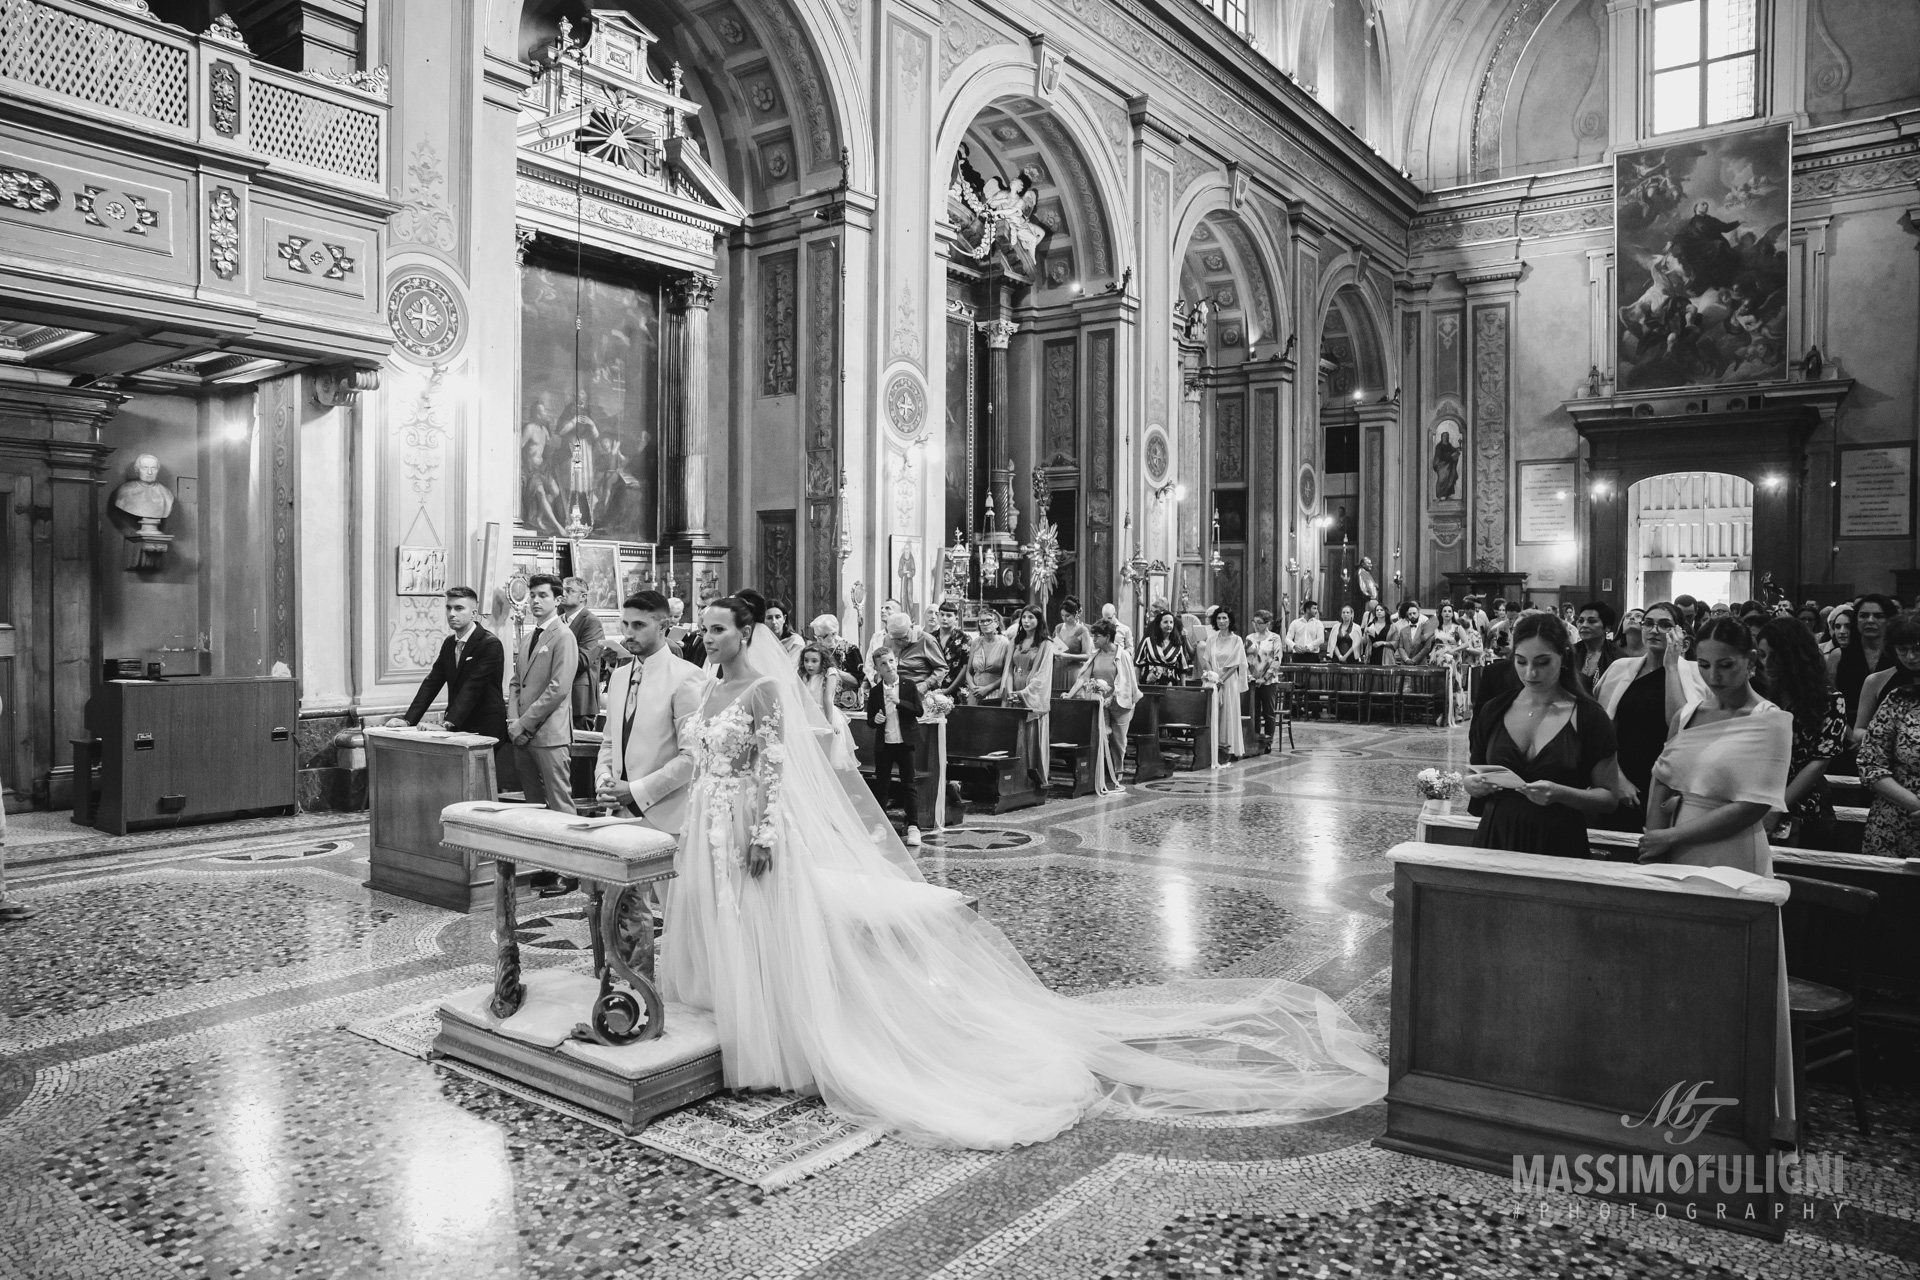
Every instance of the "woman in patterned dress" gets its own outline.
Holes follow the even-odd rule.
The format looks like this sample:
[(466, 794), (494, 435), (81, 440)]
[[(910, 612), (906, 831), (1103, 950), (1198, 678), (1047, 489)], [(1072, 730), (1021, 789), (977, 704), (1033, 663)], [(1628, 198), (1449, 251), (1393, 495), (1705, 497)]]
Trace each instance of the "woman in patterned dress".
[(1756, 649), (1768, 699), (1792, 715), (1794, 723), (1784, 816), (1777, 821), (1773, 832), (1776, 842), (1803, 848), (1835, 849), (1835, 821), (1825, 775), (1830, 763), (1847, 749), (1848, 739), (1845, 700), (1831, 684), (1824, 660), (1811, 633), (1795, 618), (1774, 618), (1760, 627)]
[(1863, 838), (1863, 852), (1893, 857), (1920, 858), (1920, 615), (1909, 613), (1899, 616), (1888, 629), (1887, 642), (1899, 666), (1886, 687), (1858, 750), (1860, 777), (1874, 794)]
[(1135, 665), (1141, 684), (1161, 686), (1178, 686), (1186, 683), (1193, 669), (1193, 657), (1174, 615), (1170, 611), (1162, 610), (1153, 615), (1136, 650)]

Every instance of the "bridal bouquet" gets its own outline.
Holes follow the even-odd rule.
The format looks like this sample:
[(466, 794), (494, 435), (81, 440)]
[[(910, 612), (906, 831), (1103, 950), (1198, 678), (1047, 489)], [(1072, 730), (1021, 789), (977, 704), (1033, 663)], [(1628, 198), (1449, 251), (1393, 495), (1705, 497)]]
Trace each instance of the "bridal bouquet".
[(1089, 698), (1096, 699), (1104, 702), (1112, 696), (1113, 690), (1111, 683), (1104, 679), (1095, 678), (1087, 682), (1083, 696)]
[(922, 706), (921, 723), (935, 723), (945, 721), (955, 705), (952, 698), (942, 692), (934, 691), (923, 695)]
[(1462, 783), (1462, 774), (1430, 767), (1420, 771), (1416, 776), (1416, 789), (1423, 800), (1445, 800), (1453, 798)]

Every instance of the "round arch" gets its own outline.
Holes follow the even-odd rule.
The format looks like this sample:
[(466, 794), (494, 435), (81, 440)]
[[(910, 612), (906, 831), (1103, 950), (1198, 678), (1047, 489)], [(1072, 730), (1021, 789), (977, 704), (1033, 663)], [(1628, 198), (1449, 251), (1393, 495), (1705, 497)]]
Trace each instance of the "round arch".
[(960, 65), (942, 88), (943, 96), (935, 136), (932, 206), (936, 209), (943, 207), (951, 160), (982, 113), (1012, 99), (1039, 104), (1053, 127), (1045, 141), (1050, 151), (1073, 154), (1088, 176), (1092, 200), (1081, 203), (1101, 223), (1110, 252), (1105, 273), (1083, 277), (1083, 284), (1117, 277), (1137, 256), (1130, 218), (1119, 215), (1129, 208), (1126, 179), (1115, 163), (1097, 123), (1081, 97), (1063, 84), (1046, 98), (1035, 97), (1035, 71), (1031, 58), (1008, 56), (1017, 47), (1007, 43), (978, 52)]
[(1343, 289), (1351, 290), (1351, 297), (1357, 300), (1359, 310), (1347, 312), (1364, 320), (1379, 351), (1380, 391), (1387, 395), (1401, 385), (1397, 345), (1392, 341), (1391, 302), (1382, 292), (1378, 278), (1348, 258), (1322, 274), (1315, 304), (1313, 337), (1316, 346), (1310, 354), (1317, 359), (1317, 344)]
[(1281, 254), (1265, 222), (1249, 209), (1235, 207), (1230, 185), (1222, 179), (1199, 183), (1185, 193), (1174, 211), (1171, 245), (1176, 246), (1176, 279), (1194, 244), (1196, 233), (1211, 223), (1223, 226), (1230, 246), (1249, 271), (1264, 287), (1271, 319), (1261, 320), (1258, 314), (1258, 295), (1250, 298), (1258, 331), (1249, 328), (1248, 357), (1255, 345), (1272, 344), (1276, 351), (1295, 327)]

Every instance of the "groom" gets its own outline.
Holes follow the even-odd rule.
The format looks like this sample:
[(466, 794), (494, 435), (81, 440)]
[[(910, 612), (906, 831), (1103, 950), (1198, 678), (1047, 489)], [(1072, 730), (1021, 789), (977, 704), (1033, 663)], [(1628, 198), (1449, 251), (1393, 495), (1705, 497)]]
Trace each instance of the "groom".
[(646, 824), (669, 834), (679, 834), (686, 807), (686, 789), (694, 774), (694, 719), (710, 686), (710, 676), (673, 653), (667, 641), (673, 610), (664, 595), (648, 589), (624, 601), (622, 628), (636, 660), (613, 670), (602, 705), (606, 711), (605, 731), (596, 766), (597, 799), (643, 818)]

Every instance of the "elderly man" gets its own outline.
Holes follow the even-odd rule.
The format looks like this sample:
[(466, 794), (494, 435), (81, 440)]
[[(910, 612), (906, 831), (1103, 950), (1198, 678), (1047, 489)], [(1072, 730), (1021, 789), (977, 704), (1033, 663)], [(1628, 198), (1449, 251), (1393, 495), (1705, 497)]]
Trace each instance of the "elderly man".
[(572, 709), (574, 728), (592, 730), (600, 711), (601, 672), (605, 635), (604, 627), (598, 616), (587, 606), (588, 584), (580, 577), (566, 577), (563, 582), (559, 615), (574, 634), (578, 657), (572, 690)]
[(1134, 650), (1134, 640), (1132, 628), (1119, 619), (1116, 605), (1111, 602), (1101, 605), (1101, 619), (1114, 623), (1115, 629), (1115, 643), (1117, 647), (1128, 654), (1132, 654)]
[(902, 610), (887, 615), (885, 631), (873, 652), (876, 657), (882, 650), (889, 652), (895, 660), (900, 676), (918, 686), (923, 694), (944, 685), (948, 663), (944, 651), (937, 641), (914, 627), (910, 617)]

